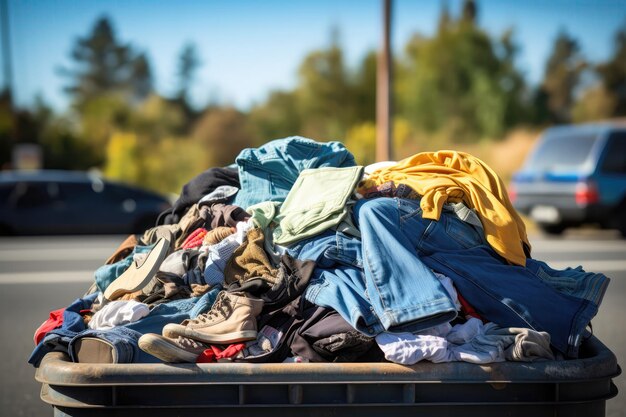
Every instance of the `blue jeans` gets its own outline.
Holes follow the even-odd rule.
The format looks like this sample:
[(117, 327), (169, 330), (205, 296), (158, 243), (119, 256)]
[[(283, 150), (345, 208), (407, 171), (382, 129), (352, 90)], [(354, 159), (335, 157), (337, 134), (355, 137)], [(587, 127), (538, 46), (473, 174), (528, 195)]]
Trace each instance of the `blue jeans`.
[(427, 272), (431, 269), (449, 276), (459, 291), (484, 318), (505, 327), (522, 327), (549, 332), (554, 347), (570, 357), (576, 357), (581, 339), (587, 325), (597, 312), (597, 306), (592, 301), (561, 292), (534, 274), (537, 269), (507, 264), (488, 244), (479, 229), (444, 211), (439, 221), (423, 219), (419, 201), (385, 198), (359, 202), (355, 208), (362, 233), (366, 277), (373, 283), (368, 282), (368, 288), (377, 288), (379, 293), (377, 298), (372, 297), (372, 302), (378, 301), (382, 306), (396, 304), (398, 300), (414, 300), (417, 306), (421, 305), (436, 311), (444, 311), (445, 301)]
[(610, 280), (603, 274), (584, 271), (581, 266), (574, 268), (567, 268), (563, 270), (556, 270), (548, 266), (545, 262), (528, 258), (525, 266), (539, 279), (548, 285), (560, 292), (578, 298), (587, 299), (599, 307), (602, 301)]
[(324, 143), (301, 137), (296, 136), (271, 141), (258, 148), (249, 148), (242, 150), (236, 159), (241, 187), (232, 204), (245, 208), (264, 201), (284, 201), (289, 191), (302, 170), (321, 167), (348, 167), (356, 165), (353, 155), (339, 142), (330, 142)]
[[(304, 295), (306, 299), (318, 305), (335, 309), (342, 317), (358, 330), (370, 337), (385, 331), (419, 331), (451, 320), (457, 315), (454, 306), (445, 290), (431, 271), (423, 266), (418, 266), (427, 277), (423, 279), (412, 272), (410, 277), (405, 274), (388, 274), (379, 270), (372, 274), (370, 266), (374, 264), (380, 264), (389, 259), (385, 245), (380, 244), (377, 233), (363, 235), (363, 241), (339, 232), (327, 232), (314, 238), (302, 241), (288, 250), (289, 255), (297, 258), (314, 260), (317, 266)], [(400, 265), (409, 268), (415, 268), (418, 264), (408, 259)], [(414, 249), (407, 257), (417, 259)], [(394, 267), (396, 263), (392, 262), (387, 266)], [(397, 248), (389, 248), (397, 253)]]

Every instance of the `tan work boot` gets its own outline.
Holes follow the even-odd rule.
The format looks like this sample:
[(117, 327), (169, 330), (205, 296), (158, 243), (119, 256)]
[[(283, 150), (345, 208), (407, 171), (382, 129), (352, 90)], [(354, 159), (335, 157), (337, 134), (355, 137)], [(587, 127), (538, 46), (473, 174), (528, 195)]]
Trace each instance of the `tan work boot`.
[(162, 335), (169, 338), (182, 336), (206, 343), (219, 344), (228, 344), (257, 339), (257, 327), (256, 318), (260, 313), (264, 303), (262, 299), (249, 298), (243, 293), (231, 293), (223, 291), (218, 294), (217, 299), (210, 310), (194, 319), (184, 321), (180, 324), (167, 324), (163, 329)]

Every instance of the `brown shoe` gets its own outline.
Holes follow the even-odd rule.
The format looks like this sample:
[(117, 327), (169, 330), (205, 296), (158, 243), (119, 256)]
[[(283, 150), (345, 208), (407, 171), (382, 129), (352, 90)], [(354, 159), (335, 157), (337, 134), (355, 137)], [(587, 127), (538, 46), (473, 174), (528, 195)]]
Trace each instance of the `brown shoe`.
[(167, 324), (163, 330), (163, 336), (170, 338), (182, 336), (206, 343), (219, 344), (228, 344), (257, 339), (257, 327), (256, 318), (260, 313), (264, 303), (262, 299), (249, 298), (243, 293), (232, 293), (223, 291), (218, 294), (217, 299), (210, 310), (194, 319), (184, 321), (180, 324)]

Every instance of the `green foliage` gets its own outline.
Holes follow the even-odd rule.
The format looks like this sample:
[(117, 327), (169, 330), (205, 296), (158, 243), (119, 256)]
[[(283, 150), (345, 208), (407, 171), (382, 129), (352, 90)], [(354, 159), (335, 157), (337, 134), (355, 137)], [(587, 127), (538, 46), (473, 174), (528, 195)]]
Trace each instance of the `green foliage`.
[(614, 106), (611, 112), (610, 116), (626, 116), (626, 21), (624, 26), (615, 36), (615, 48), (612, 58), (597, 67), (605, 90), (613, 96)]
[(446, 129), (459, 141), (473, 141), (483, 137), (497, 137), (516, 122), (515, 114), (522, 106), (523, 80), (512, 63), (517, 49), (512, 40), (512, 32), (507, 32), (500, 41), (493, 40), (488, 34), (475, 25), (476, 9), (474, 2), (466, 2), (462, 17), (457, 21), (452, 21), (445, 10), (436, 33), (431, 39), (416, 35), (406, 47), (406, 57), (400, 64), (397, 92), (400, 112), (416, 129), (434, 133)]
[(580, 53), (578, 43), (564, 31), (557, 36), (550, 56), (547, 62), (544, 77), (541, 88), (545, 93), (545, 99), (547, 99), (548, 119), (550, 121), (560, 123), (567, 123), (571, 121), (571, 113), (574, 102), (574, 92), (579, 83), (581, 74), (584, 69), (586, 64)]
[(191, 136), (196, 146), (196, 152), (202, 153), (204, 157), (204, 168), (229, 165), (243, 148), (255, 146), (258, 142), (250, 126), (246, 115), (233, 108), (224, 107), (208, 109), (199, 119), (193, 129)]
[[(133, 46), (118, 39), (110, 21), (103, 16), (71, 49), (71, 66), (61, 71), (68, 81), (66, 90), (72, 99), (72, 113), (58, 116), (39, 99), (33, 109), (11, 113), (6, 93), (0, 96), (0, 165), (10, 161), (11, 144), (36, 141), (43, 147), (45, 167), (67, 169), (103, 168), (107, 176), (164, 192), (176, 192), (191, 178), (206, 168), (231, 164), (242, 148), (259, 146), (269, 140), (294, 135), (303, 135), (319, 140), (343, 140), (361, 165), (374, 162), (376, 131), (376, 88), (377, 54), (370, 50), (353, 68), (349, 68), (335, 30), (329, 46), (308, 53), (299, 66), (296, 86), (291, 90), (269, 92), (268, 98), (245, 113), (228, 106), (210, 105), (203, 109), (192, 109), (188, 101), (201, 60), (193, 43), (184, 45), (178, 57), (176, 89), (171, 99), (154, 93), (150, 64), (146, 56)], [(616, 33), (614, 54), (607, 61), (593, 67), (585, 63), (576, 41), (563, 31), (556, 39), (541, 83), (535, 90), (528, 87), (515, 63), (519, 49), (512, 29), (496, 38), (479, 27), (477, 2), (465, 0), (459, 16), (452, 16), (444, 4), (435, 33), (429, 37), (416, 34), (394, 62), (394, 158), (398, 160), (418, 152), (449, 148), (470, 151), (477, 155), (503, 152), (491, 141), (504, 138), (517, 126), (573, 121), (579, 122), (626, 115), (626, 27)], [(579, 82), (583, 71), (594, 71), (599, 83), (581, 91)], [(518, 141), (516, 149), (527, 149), (525, 141)], [(510, 166), (510, 157), (500, 164)]]

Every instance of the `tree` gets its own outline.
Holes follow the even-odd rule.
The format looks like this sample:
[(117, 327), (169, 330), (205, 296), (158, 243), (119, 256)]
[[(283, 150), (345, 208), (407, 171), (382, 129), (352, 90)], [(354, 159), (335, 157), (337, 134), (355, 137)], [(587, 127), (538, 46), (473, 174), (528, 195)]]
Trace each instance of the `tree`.
[(561, 123), (567, 123), (571, 121), (571, 113), (574, 102), (574, 92), (579, 83), (581, 74), (586, 65), (580, 53), (578, 44), (576, 40), (568, 35), (565, 31), (561, 31), (555, 40), (553, 48), (546, 65), (543, 82), (542, 81), (541, 88), (545, 95), (549, 112), (550, 121)]
[(315, 51), (307, 55), (299, 69), (299, 82), (296, 93), (303, 125), (302, 127), (304, 134), (321, 140), (328, 140), (342, 137), (354, 119), (353, 96), (346, 67), (344, 63), (343, 52), (339, 44), (336, 30), (332, 37), (331, 46), (327, 49)]
[(297, 97), (294, 92), (282, 91), (272, 91), (265, 102), (252, 108), (250, 112), (250, 120), (255, 130), (256, 134), (263, 142), (278, 138), (301, 134), (302, 122), (298, 109)]
[(149, 64), (145, 55), (137, 52), (129, 45), (120, 43), (117, 39), (111, 23), (107, 17), (101, 17), (96, 22), (88, 36), (78, 38), (71, 52), (73, 63), (73, 69), (62, 68), (61, 73), (69, 79), (69, 84), (65, 87), (65, 91), (72, 96), (75, 105), (80, 110), (84, 104), (90, 100), (106, 94), (117, 94), (131, 102), (144, 99), (152, 89), (152, 78)]
[(605, 90), (613, 97), (614, 103), (614, 107), (611, 113), (612, 116), (626, 116), (626, 28), (623, 28), (615, 34), (615, 47), (613, 57), (605, 63), (598, 66), (598, 70)]
[(361, 63), (354, 78), (354, 96), (352, 105), (355, 112), (355, 118), (357, 122), (364, 122), (366, 121), (375, 122), (376, 118), (376, 88), (377, 66), (377, 56), (376, 51), (371, 51), (366, 54)]
[(192, 137), (195, 142), (198, 149), (198, 153), (205, 155), (204, 168), (229, 165), (233, 163), (236, 157), (242, 149), (253, 146), (257, 143), (256, 139), (248, 122), (246, 115), (233, 108), (213, 108), (206, 111), (199, 119), (193, 129)]
[(195, 73), (201, 64), (195, 44), (191, 43), (187, 43), (183, 47), (179, 56), (178, 67), (178, 88), (176, 96), (179, 100), (187, 106), (189, 105), (188, 100), (189, 91), (194, 79)]
[(522, 102), (523, 79), (513, 64), (517, 49), (512, 39), (512, 31), (506, 32), (501, 41), (495, 41), (475, 24), (478, 12), (475, 2), (466, 1), (461, 16), (455, 21), (447, 15), (447, 8), (443, 9), (438, 30), (432, 38), (415, 35), (406, 47), (406, 59), (401, 63), (396, 88), (398, 92), (400, 113), (418, 129), (431, 133), (445, 131), (457, 141), (472, 141), (484, 137), (498, 137), (514, 123)]

